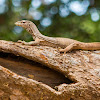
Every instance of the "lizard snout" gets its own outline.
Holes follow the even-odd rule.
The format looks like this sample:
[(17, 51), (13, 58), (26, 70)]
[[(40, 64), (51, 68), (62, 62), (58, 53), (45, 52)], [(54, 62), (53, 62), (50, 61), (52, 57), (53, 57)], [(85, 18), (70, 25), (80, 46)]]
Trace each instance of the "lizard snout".
[(15, 22), (15, 25), (20, 26), (22, 25), (18, 22)]

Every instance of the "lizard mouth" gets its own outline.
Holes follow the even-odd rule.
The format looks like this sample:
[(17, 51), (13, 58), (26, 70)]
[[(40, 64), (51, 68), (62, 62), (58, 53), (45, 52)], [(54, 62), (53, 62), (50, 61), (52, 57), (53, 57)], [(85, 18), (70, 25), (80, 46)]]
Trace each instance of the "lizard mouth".
[(21, 23), (17, 22), (16, 21), (15, 25), (20, 26), (21, 26)]

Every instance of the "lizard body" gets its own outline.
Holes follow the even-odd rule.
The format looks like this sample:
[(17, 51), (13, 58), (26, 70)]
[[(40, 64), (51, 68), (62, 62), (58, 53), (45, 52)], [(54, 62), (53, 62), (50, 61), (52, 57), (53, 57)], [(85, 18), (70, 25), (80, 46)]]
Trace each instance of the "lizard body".
[(18, 41), (22, 43), (22, 44), (31, 45), (40, 45), (54, 47), (59, 47), (63, 48), (58, 50), (60, 50), (60, 52), (64, 52), (65, 53), (74, 49), (90, 50), (100, 50), (100, 42), (88, 43), (86, 43), (75, 40), (67, 38), (63, 38), (55, 37), (57, 38), (45, 36), (41, 34), (34, 23), (30, 21), (26, 20), (21, 20), (23, 21), (17, 21), (15, 24), (18, 26), (20, 26), (26, 29), (32, 36), (35, 41), (32, 41), (27, 43), (24, 41)]

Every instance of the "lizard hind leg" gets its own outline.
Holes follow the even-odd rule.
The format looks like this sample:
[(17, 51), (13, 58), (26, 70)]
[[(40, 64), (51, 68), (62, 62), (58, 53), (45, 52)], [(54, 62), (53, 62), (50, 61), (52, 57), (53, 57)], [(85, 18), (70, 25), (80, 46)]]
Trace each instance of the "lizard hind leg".
[(67, 51), (68, 52), (78, 47), (79, 43), (75, 43), (77, 42), (70, 44), (70, 45), (63, 49), (58, 50), (61, 52), (64, 52), (64, 55)]

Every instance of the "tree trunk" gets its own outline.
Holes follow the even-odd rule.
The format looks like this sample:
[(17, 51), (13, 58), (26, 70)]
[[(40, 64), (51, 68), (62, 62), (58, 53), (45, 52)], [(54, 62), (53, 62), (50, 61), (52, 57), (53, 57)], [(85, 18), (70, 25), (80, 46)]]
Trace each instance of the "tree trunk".
[(9, 41), (0, 40), (0, 69), (0, 100), (51, 100), (100, 100), (100, 51), (85, 51), (79, 50), (64, 54), (63, 53), (59, 53), (58, 49), (50, 47), (44, 46), (30, 46), (22, 45), (19, 43), (17, 43)]

